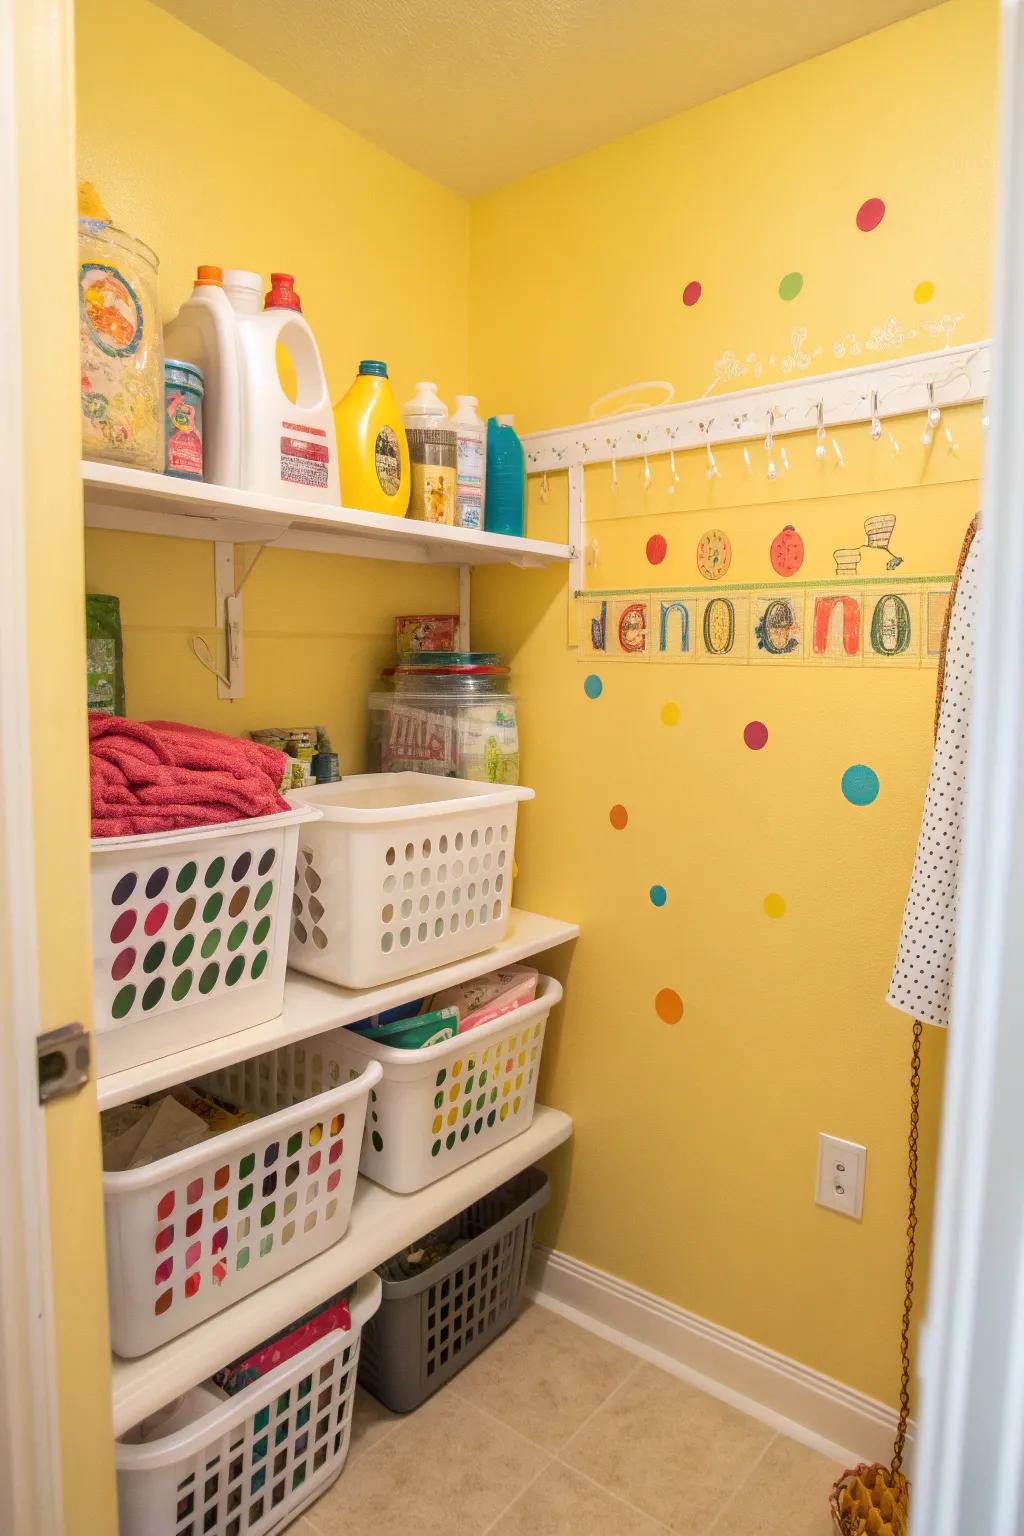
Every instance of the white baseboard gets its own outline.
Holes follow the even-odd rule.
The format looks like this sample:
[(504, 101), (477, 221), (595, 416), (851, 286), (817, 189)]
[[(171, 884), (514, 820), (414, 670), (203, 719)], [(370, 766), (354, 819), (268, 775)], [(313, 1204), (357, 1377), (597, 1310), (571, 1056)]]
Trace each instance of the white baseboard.
[(890, 1461), (897, 1414), (883, 1404), (800, 1363), (558, 1251), (536, 1247), (531, 1264), (527, 1291), (538, 1303), (849, 1467), (860, 1461)]

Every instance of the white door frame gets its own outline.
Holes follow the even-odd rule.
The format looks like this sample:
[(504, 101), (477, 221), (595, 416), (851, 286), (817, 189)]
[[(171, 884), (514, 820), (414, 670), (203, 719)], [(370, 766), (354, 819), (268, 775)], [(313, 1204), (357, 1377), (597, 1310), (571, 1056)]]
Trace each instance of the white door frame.
[(985, 472), (975, 684), (967, 781), (957, 960), (943, 1124), (929, 1315), (921, 1347), (921, 1408), (911, 1526), (914, 1536), (1019, 1536), (1024, 1529), (1024, 1163), (1020, 1154), (1024, 1121), (1024, 650), (1021, 643), (1021, 606), (1024, 589), (1024, 24), (1020, 0), (1003, 0), (1001, 110), (992, 422)]
[(0, 1157), (7, 1201), (0, 1250), (0, 1527), (16, 1536), (35, 1532), (58, 1536), (63, 1531), (49, 1233), (49, 1216), (44, 1111), (38, 1102), (36, 1038), (40, 1030), (31, 788), (23, 754), (10, 744), (24, 742), (29, 711), (24, 520), (18, 203), (14, 12), (12, 0), (0, 0), (0, 291), (7, 299), (0, 307), (0, 615), (0, 739), (9, 745), (0, 755)]

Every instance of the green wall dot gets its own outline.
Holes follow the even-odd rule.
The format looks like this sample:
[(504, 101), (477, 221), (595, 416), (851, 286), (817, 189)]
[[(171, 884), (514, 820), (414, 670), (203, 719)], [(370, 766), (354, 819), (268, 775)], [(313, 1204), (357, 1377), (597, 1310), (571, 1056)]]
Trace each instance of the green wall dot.
[(175, 884), (178, 892), (185, 892), (190, 888), (196, 878), (197, 870), (196, 864), (191, 861), (182, 866), (178, 873)]
[(176, 976), (171, 989), (173, 1001), (182, 1001), (188, 994), (191, 988), (193, 980), (193, 972), (187, 968)]
[(222, 876), (225, 868), (225, 859), (221, 856), (217, 856), (210, 864), (205, 874), (204, 879), (205, 883), (208, 888), (215, 886)]
[(779, 282), (778, 291), (780, 298), (787, 301), (794, 299), (802, 290), (804, 279), (802, 274), (798, 272), (789, 272)]
[(244, 921), (236, 924), (229, 935), (228, 942), (228, 946), (229, 950), (233, 951), (237, 949), (245, 939), (248, 929), (248, 924)]
[(269, 934), (271, 923), (270, 915), (265, 915), (256, 925), (253, 931), (253, 939), (256, 944), (263, 944)]
[(216, 984), (219, 976), (219, 966), (214, 962), (207, 966), (202, 972), (199, 983), (199, 989), (204, 994), (208, 994)]
[(201, 954), (203, 958), (208, 959), (215, 953), (219, 945), (221, 937), (221, 933), (219, 929), (215, 928), (208, 931), (203, 940), (201, 948)]
[(273, 881), (268, 881), (262, 886), (257, 894), (254, 905), (257, 910), (262, 911), (271, 898), (273, 891)]
[(157, 977), (149, 984), (143, 995), (142, 1004), (144, 1010), (149, 1011), (156, 1007), (162, 997), (165, 986), (164, 979)]
[(173, 963), (177, 966), (184, 964), (191, 954), (194, 947), (194, 935), (188, 934), (178, 942), (172, 954)]
[(225, 974), (225, 980), (229, 986), (234, 986), (244, 973), (245, 965), (245, 961), (243, 956), (236, 956), (230, 961)]
[(253, 959), (250, 973), (252, 978), (256, 979), (261, 976), (266, 967), (268, 960), (268, 952), (265, 950), (260, 950)]
[(136, 995), (136, 988), (130, 985), (120, 989), (114, 998), (111, 1010), (112, 1016), (116, 1019), (123, 1019), (131, 1009), (134, 1003)]

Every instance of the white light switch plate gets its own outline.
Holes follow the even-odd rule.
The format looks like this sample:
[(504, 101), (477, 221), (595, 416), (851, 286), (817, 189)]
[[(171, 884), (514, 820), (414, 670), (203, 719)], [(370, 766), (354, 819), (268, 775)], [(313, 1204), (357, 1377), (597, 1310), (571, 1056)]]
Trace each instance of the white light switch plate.
[(862, 1217), (866, 1160), (866, 1147), (821, 1133), (819, 1137), (819, 1147), (816, 1202), (857, 1220)]

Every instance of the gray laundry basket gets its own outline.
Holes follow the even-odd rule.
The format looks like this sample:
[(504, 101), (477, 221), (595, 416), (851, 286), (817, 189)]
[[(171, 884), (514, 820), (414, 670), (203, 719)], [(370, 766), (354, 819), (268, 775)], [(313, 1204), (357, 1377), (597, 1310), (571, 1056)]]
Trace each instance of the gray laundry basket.
[(392, 1411), (406, 1413), (418, 1407), (471, 1360), (514, 1319), (524, 1289), (536, 1215), (549, 1199), (549, 1177), (538, 1168), (530, 1168), (490, 1193), (431, 1234), (446, 1241), (466, 1239), (459, 1248), (423, 1272), (408, 1278), (390, 1278), (402, 1272), (394, 1259), (379, 1267), (384, 1299), (376, 1315), (363, 1329), (359, 1382)]

